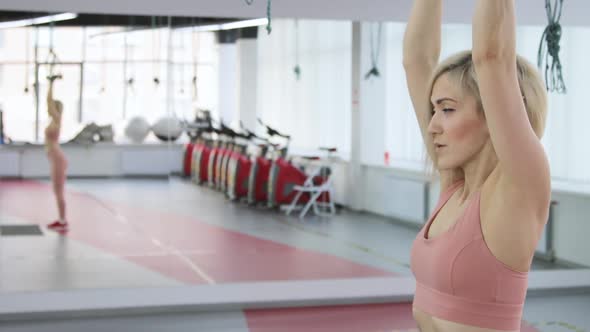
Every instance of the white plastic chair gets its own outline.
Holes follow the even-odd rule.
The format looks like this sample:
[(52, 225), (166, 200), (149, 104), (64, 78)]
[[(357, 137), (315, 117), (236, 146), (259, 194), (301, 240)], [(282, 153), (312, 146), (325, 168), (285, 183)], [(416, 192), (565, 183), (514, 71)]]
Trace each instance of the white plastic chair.
[[(314, 213), (320, 216), (331, 216), (335, 214), (334, 194), (334, 190), (331, 171), (326, 180), (321, 185), (315, 185), (313, 181), (314, 177), (321, 175), (323, 167), (320, 166), (307, 177), (303, 185), (297, 185), (293, 187), (293, 190), (297, 192), (297, 193), (293, 200), (286, 209), (286, 215), (288, 216), (296, 207), (303, 193), (310, 193), (310, 198), (299, 214), (299, 218), (302, 220), (310, 208), (313, 207)], [(329, 195), (329, 202), (317, 202), (321, 195), (326, 193)], [(326, 209), (327, 208), (329, 212), (323, 212), (322, 209)]]

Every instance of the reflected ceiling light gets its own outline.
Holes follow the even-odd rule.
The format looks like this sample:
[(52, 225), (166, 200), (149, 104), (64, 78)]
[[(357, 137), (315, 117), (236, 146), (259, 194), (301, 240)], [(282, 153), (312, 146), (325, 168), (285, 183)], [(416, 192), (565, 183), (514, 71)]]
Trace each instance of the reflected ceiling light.
[(216, 24), (192, 27), (185, 29), (191, 29), (197, 32), (212, 31), (227, 30), (265, 25), (269, 22), (267, 18), (260, 18), (258, 19), (253, 19), (227, 23), (221, 24)]
[(0, 29), (15, 28), (36, 25), (45, 24), (53, 22), (69, 20), (74, 19), (78, 17), (78, 15), (74, 13), (60, 13), (62, 14), (51, 15), (28, 19), (16, 20), (12, 21), (0, 22)]
[[(196, 32), (203, 32), (212, 31), (227, 30), (250, 27), (265, 25), (269, 22), (267, 18), (261, 18), (259, 19), (253, 19), (220, 24), (215, 24), (199, 26), (192, 26), (177, 28), (171, 28), (175, 31), (179, 31), (190, 30)], [(104, 37), (104, 36), (122, 33), (128, 33), (139, 32), (153, 29), (155, 28), (145, 28), (130, 28), (121, 30), (104, 32), (99, 33), (89, 36), (90, 39), (97, 37)], [(166, 26), (161, 26), (154, 29), (168, 28)]]

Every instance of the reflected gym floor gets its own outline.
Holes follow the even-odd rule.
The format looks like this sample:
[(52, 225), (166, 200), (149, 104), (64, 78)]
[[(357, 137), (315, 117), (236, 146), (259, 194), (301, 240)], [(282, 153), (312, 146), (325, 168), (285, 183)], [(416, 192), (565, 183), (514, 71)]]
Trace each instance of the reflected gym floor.
[[(0, 289), (2, 293), (107, 288), (165, 287), (231, 283), (411, 276), (409, 268), (409, 251), (417, 230), (378, 216), (343, 211), (329, 219), (311, 217), (305, 220), (285, 216), (276, 211), (226, 201), (222, 194), (209, 188), (196, 186), (187, 180), (173, 179), (69, 179), (67, 197), (70, 226), (70, 232), (64, 237), (42, 228), (40, 233), (28, 235), (9, 235), (5, 231), (0, 239)], [(175, 314), (61, 321), (37, 321), (26, 325), (29, 331), (75, 331), (81, 325), (95, 327), (98, 332), (108, 329), (145, 331), (147, 327), (167, 326), (156, 330), (179, 331), (392, 331), (414, 328), (410, 303), (315, 308), (256, 310), (219, 313)], [(45, 181), (0, 181), (0, 225), (46, 225), (56, 213), (50, 186)], [(535, 326), (528, 331), (584, 331), (590, 327), (590, 294), (538, 296), (528, 298), (523, 319)], [(25, 322), (2, 323), (2, 331), (17, 331)], [(535, 262), (532, 270), (564, 268), (554, 264)]]

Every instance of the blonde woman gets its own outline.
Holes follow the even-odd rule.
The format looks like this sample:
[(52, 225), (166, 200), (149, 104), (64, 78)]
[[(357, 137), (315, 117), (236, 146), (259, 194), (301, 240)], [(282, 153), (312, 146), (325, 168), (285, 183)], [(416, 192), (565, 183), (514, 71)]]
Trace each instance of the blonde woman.
[(441, 194), (434, 212), (414, 241), (411, 253), (411, 267), (416, 279), (416, 291), (413, 304), (414, 316), (421, 332), (464, 332), (520, 331), (523, 307), (527, 290), (528, 273), (536, 246), (548, 217), (551, 191), (548, 160), (540, 142), (546, 119), (546, 95), (543, 83), (535, 67), (516, 54), (514, 0), (477, 0), (472, 25), (473, 37), (472, 50), (457, 54), (438, 64), (441, 40), (442, 0), (415, 0), (404, 38), (404, 63), (409, 91), (428, 152), (440, 176)]
[(58, 219), (52, 223), (47, 227), (58, 232), (63, 233), (68, 231), (68, 225), (66, 217), (66, 206), (64, 188), (65, 190), (66, 171), (68, 163), (59, 143), (63, 105), (60, 101), (53, 99), (53, 87), (54, 81), (60, 76), (52, 76), (48, 78), (50, 82), (47, 98), (47, 108), (49, 116), (51, 120), (45, 131), (45, 145), (48, 158), (50, 164), (51, 178), (53, 188), (58, 208)]

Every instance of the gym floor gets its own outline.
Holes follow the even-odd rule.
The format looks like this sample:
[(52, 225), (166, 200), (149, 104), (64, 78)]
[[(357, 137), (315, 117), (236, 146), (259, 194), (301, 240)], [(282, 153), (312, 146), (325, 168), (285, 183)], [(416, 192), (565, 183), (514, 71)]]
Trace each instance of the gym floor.
[[(56, 213), (50, 185), (44, 181), (0, 181), (0, 225), (4, 226), (0, 244), (0, 289), (1, 293), (106, 288), (164, 287), (190, 285), (269, 281), (284, 281), (409, 276), (409, 249), (418, 230), (397, 221), (377, 216), (343, 211), (331, 218), (310, 217), (302, 220), (262, 208), (227, 202), (221, 193), (178, 178), (164, 179), (68, 179), (67, 197), (70, 231), (65, 237), (42, 228), (30, 227), (25, 233), (12, 235), (11, 225), (46, 225)], [(82, 326), (88, 331), (120, 330), (131, 331), (163, 330), (177, 331), (402, 331), (415, 328), (409, 303), (311, 308), (260, 310), (215, 313), (167, 314), (97, 319), (77, 319), (65, 321), (9, 322), (1, 323), (2, 331), (77, 331)], [(524, 312), (524, 331), (590, 331), (590, 294), (569, 295), (528, 297)], [(558, 265), (534, 261), (533, 270), (566, 268)]]

